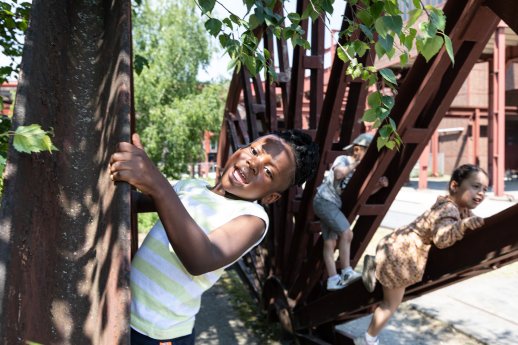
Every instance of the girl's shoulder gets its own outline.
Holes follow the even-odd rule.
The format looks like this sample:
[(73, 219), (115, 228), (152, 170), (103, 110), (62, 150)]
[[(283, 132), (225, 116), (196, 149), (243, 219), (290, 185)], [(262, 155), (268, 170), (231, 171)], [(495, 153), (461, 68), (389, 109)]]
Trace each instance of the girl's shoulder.
[(437, 200), (433, 206), (432, 207), (432, 211), (434, 211), (440, 213), (444, 215), (452, 216), (456, 217), (456, 218), (460, 216), (460, 210), (456, 204), (447, 196), (438, 196)]

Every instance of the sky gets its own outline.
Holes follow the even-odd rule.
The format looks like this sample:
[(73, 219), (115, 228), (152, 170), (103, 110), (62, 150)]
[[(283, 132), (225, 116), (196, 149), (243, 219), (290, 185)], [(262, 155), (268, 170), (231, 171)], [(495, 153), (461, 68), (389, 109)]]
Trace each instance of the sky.
[[(233, 71), (228, 71), (227, 67), (230, 59), (220, 47), (219, 42), (213, 38), (213, 47), (220, 50), (214, 53), (209, 65), (206, 69), (199, 72), (198, 77), (200, 81), (206, 81), (226, 79), (230, 79)], [(227, 13), (222, 6), (224, 6), (229, 10), (241, 17), (245, 15), (246, 9), (242, 1), (232, 0), (219, 0), (215, 7), (214, 12), (215, 16), (221, 18)], [(345, 1), (341, 0), (336, 0), (334, 6), (334, 12), (327, 25), (331, 29), (340, 29), (341, 19), (344, 12)], [(295, 11), (296, 4), (296, 0), (289, 0), (285, 1), (286, 11)], [(10, 60), (0, 52), (0, 66), (7, 64)], [(326, 33), (326, 41), (325, 46), (327, 49), (330, 45), (330, 33)], [(328, 56), (325, 62), (326, 65), (330, 64)], [(290, 60), (291, 58), (291, 49), (289, 49), (290, 53)]]

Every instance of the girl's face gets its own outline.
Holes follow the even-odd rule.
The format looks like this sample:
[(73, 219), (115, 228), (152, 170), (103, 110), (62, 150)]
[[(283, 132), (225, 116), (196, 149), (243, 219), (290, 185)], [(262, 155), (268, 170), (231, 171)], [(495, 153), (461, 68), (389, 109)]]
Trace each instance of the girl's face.
[(475, 172), (469, 175), (469, 177), (463, 180), (460, 185), (455, 181), (451, 182), (451, 188), (452, 193), (451, 196), (454, 202), (461, 208), (475, 209), (484, 199), (488, 188), (488, 177), (484, 173), (479, 171), (480, 172)]
[(268, 204), (276, 200), (280, 197), (280, 193), (290, 187), (295, 175), (296, 164), (295, 157), (289, 145), (277, 136), (273, 135), (268, 135), (259, 138), (247, 146), (236, 151), (228, 160), (221, 178), (220, 188), (225, 192), (245, 200), (259, 200), (264, 204)]

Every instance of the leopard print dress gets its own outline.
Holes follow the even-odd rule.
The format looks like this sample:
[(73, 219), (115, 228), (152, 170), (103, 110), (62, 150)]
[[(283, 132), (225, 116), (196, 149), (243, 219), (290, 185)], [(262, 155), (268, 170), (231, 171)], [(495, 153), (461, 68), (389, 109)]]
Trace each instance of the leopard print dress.
[(448, 196), (440, 196), (432, 207), (409, 225), (396, 229), (390, 234), (381, 239), (376, 250), (376, 277), (383, 286), (390, 288), (406, 287), (418, 282), (422, 279), (430, 248), (432, 244), (440, 248), (446, 248), (463, 238), (465, 229), (461, 224), (462, 219), (473, 216), (472, 212), (468, 209), (459, 209)]

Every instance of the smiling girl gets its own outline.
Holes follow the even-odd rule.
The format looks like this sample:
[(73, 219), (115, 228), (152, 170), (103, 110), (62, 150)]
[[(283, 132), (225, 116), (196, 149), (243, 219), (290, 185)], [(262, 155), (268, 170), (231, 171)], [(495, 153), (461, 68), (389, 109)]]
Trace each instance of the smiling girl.
[(271, 204), (280, 198), (282, 193), (293, 185), (300, 185), (313, 175), (317, 168), (319, 156), (318, 147), (307, 133), (296, 130), (287, 130), (263, 136), (233, 153), (226, 163), (220, 178), (214, 186), (209, 186), (208, 182), (196, 179), (178, 181), (173, 188), (146, 154), (138, 136), (133, 134), (133, 144), (125, 142), (119, 143), (110, 161), (110, 175), (114, 182), (125, 181), (137, 188), (142, 194), (137, 196), (137, 204), (141, 198), (153, 203), (160, 218), (150, 231), (132, 261), (130, 282), (132, 296), (131, 307), (131, 345), (193, 345), (195, 339), (194, 322), (200, 307), (202, 293), (211, 287), (220, 277), (225, 269), (259, 243), (265, 236), (269, 221), (268, 216), (262, 205)]
[(476, 229), (484, 225), (484, 219), (473, 215), (471, 211), (483, 201), (488, 187), (488, 177), (485, 171), (479, 167), (471, 164), (466, 164), (455, 169), (449, 183), (449, 195), (439, 197), (434, 205), (410, 224), (398, 229), (381, 239), (376, 250), (376, 256), (366, 256), (364, 260), (363, 275), (363, 281), (368, 291), (373, 292), (377, 280), (381, 283), (383, 290), (383, 300), (375, 310), (369, 327), (364, 336), (355, 340), (355, 344), (377, 345), (379, 333), (402, 302), (406, 287), (414, 284), (422, 280), (430, 248), (432, 244), (439, 248), (447, 248), (464, 237), (466, 231)]

